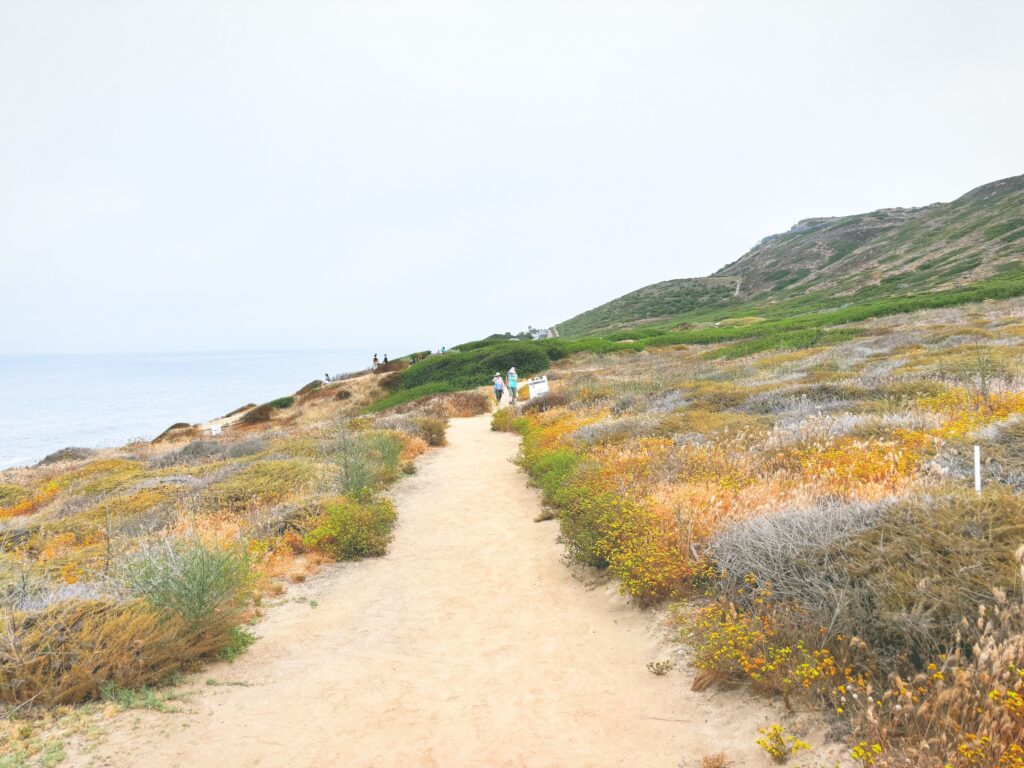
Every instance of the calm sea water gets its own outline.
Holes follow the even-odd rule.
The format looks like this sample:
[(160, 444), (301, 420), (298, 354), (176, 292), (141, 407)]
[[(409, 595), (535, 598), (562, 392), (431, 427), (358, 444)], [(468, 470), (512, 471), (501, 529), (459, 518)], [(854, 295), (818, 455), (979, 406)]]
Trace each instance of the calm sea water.
[(175, 422), (199, 422), (220, 416), (248, 402), (262, 402), (291, 393), (317, 377), (367, 368), (374, 351), (329, 351), (108, 355), (0, 355), (0, 469), (35, 463), (49, 453), (66, 446), (109, 447), (140, 437), (151, 439)]

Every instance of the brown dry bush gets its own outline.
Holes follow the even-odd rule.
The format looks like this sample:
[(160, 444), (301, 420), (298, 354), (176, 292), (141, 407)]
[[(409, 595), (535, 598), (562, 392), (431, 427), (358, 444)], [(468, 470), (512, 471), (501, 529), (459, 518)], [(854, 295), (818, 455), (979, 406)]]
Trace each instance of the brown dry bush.
[(274, 409), (270, 404), (262, 404), (249, 410), (241, 417), (239, 421), (244, 424), (251, 425), (269, 422), (272, 417)]
[(993, 603), (992, 588), (996, 586), (1017, 597), (1022, 592), (1014, 552), (1024, 539), (1024, 498), (1003, 492), (990, 492), (979, 498), (968, 494), (914, 497), (878, 507), (867, 505), (837, 506), (760, 518), (735, 526), (717, 537), (712, 547), (721, 567), (729, 569), (731, 584), (751, 573), (780, 602), (797, 606), (808, 615), (807, 636), (817, 639), (819, 624), (833, 633), (865, 641), (882, 673), (919, 670), (936, 655), (953, 649), (962, 618), (974, 613), (978, 604)]
[(391, 360), (387, 363), (378, 365), (373, 371), (373, 373), (378, 375), (401, 371), (409, 367), (410, 363), (406, 360), (400, 359)]
[(567, 406), (571, 400), (569, 396), (562, 392), (550, 391), (543, 395), (533, 398), (526, 402), (522, 409), (523, 413), (544, 412), (555, 408)]
[(220, 649), (236, 617), (224, 614), (195, 630), (178, 617), (164, 615), (140, 600), (123, 603), (104, 600), (62, 602), (38, 612), (3, 611), (0, 638), (0, 701), (12, 706), (30, 702), (41, 707), (76, 703), (99, 696), (100, 684), (108, 682), (124, 687), (135, 688), (159, 682), (175, 671)]
[(179, 422), (172, 425), (151, 441), (156, 444), (188, 438), (192, 438), (198, 436), (198, 431), (188, 423), (183, 422)]
[(249, 403), (230, 412), (223, 417), (225, 418), (229, 418), (236, 415), (253, 408), (257, 407), (257, 403)]
[(345, 389), (341, 389), (336, 392), (335, 399), (342, 401), (352, 398), (352, 391)]
[(321, 389), (323, 382), (318, 379), (310, 382), (298, 390), (295, 394), (299, 396), (307, 395)]
[[(873, 690), (870, 683), (864, 684), (856, 701), (851, 696), (843, 703), (853, 715), (856, 737), (878, 746), (878, 758), (870, 764), (883, 768), (1011, 768), (1024, 763), (1024, 604), (1007, 602), (997, 590), (998, 605), (990, 610), (981, 609), (974, 621), (962, 620), (959, 630), (960, 641), (953, 651), (910, 678), (892, 675), (883, 690)], [(1020, 547), (1017, 558), (1024, 563), (1024, 547)]]
[(447, 417), (452, 418), (470, 417), (487, 413), (491, 411), (491, 402), (489, 396), (481, 392), (468, 391), (455, 393), (444, 397), (444, 403)]
[(429, 446), (443, 446), (447, 444), (446, 434), (447, 426), (447, 421), (443, 419), (429, 416), (423, 416), (413, 419), (413, 424), (417, 432), (417, 436), (424, 440)]

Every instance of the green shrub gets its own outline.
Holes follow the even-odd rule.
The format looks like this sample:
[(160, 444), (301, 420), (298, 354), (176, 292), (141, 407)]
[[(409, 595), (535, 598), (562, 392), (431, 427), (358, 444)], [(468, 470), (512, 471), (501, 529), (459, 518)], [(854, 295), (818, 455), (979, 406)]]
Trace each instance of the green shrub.
[(515, 411), (510, 408), (502, 408), (497, 410), (492, 414), (491, 427), (491, 431), (508, 432), (513, 431), (512, 425), (516, 417)]
[(285, 409), (291, 407), (295, 401), (295, 396), (285, 396), (273, 400), (266, 404), (272, 408), (277, 409)]
[(6, 483), (0, 483), (0, 508), (12, 506), (30, 495), (29, 491), (17, 485)]
[(504, 372), (514, 365), (521, 378), (546, 370), (549, 364), (549, 358), (540, 342), (524, 342), (498, 343), (467, 351), (459, 351), (444, 355), (435, 355), (413, 365), (401, 373), (402, 389), (410, 389), (428, 384), (443, 384), (450, 391), (473, 388), (489, 383), (495, 371)]
[(125, 566), (124, 579), (131, 595), (141, 598), (160, 611), (176, 615), (193, 628), (201, 629), (224, 614), (239, 615), (246, 602), (251, 584), (251, 566), (249, 557), (244, 547), (238, 546), (223, 548), (192, 540), (145, 549)]
[(393, 433), (373, 431), (359, 433), (344, 429), (327, 447), (328, 459), (339, 469), (338, 485), (346, 492), (355, 494), (372, 491), (380, 485), (394, 480), (398, 476), (399, 459), (403, 446), (401, 439)]
[(228, 630), (225, 643), (218, 653), (218, 656), (222, 659), (233, 663), (239, 656), (255, 642), (257, 638), (252, 632), (245, 628), (240, 626), (234, 626)]
[(322, 551), (340, 561), (379, 556), (386, 553), (393, 525), (397, 517), (394, 507), (388, 499), (365, 496), (358, 499), (351, 497), (342, 497), (326, 505), (325, 509), (317, 525), (303, 540), (306, 545)]

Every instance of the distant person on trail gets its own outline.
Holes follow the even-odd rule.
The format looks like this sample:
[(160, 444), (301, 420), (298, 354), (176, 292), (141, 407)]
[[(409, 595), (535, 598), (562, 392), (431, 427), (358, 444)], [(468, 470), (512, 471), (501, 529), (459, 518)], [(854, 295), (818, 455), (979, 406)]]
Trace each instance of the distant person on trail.
[(509, 369), (507, 376), (507, 381), (509, 392), (510, 402), (514, 404), (517, 400), (517, 395), (518, 383), (517, 374), (514, 366)]
[(373, 370), (376, 370), (380, 363), (379, 362), (378, 355), (375, 353), (373, 357), (372, 366)]
[(389, 363), (388, 356), (385, 352), (383, 359), (383, 364), (386, 365)]
[(504, 383), (500, 373), (496, 372), (493, 379), (494, 395), (497, 402), (500, 405), (504, 390)]
[(330, 382), (331, 378), (329, 373), (325, 373), (325, 382)]

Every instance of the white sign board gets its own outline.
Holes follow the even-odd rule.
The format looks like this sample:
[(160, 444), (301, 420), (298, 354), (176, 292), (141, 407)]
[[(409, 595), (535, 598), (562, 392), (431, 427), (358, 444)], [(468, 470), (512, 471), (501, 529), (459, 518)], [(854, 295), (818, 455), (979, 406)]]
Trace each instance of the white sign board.
[(549, 386), (547, 376), (541, 376), (529, 380), (526, 382), (530, 398), (545, 394), (549, 392)]

